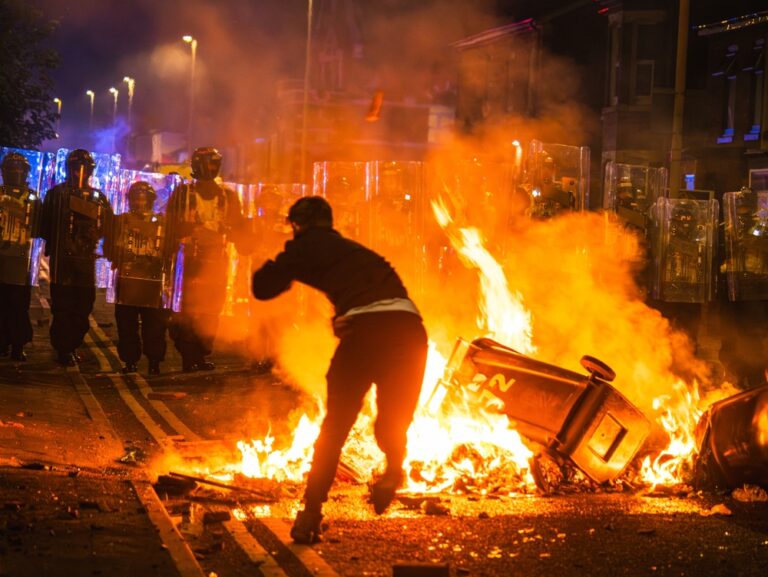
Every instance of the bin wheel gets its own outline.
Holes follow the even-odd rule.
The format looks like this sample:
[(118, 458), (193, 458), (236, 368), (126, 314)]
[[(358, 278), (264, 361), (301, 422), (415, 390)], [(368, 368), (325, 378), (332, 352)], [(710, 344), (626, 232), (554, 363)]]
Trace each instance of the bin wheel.
[(591, 374), (596, 376), (607, 382), (611, 382), (615, 379), (616, 375), (615, 371), (606, 364), (598, 359), (588, 355), (584, 355), (581, 359), (581, 366)]

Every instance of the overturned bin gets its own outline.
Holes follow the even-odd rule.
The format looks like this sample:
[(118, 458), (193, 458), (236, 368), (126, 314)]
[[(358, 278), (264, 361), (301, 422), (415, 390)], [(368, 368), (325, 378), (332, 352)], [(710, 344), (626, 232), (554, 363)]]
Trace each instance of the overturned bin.
[(754, 389), (747, 390), (712, 404), (702, 416), (697, 426), (696, 435), (699, 452), (695, 469), (695, 486), (705, 489), (736, 489), (746, 484), (756, 485), (768, 490), (768, 384)]
[(613, 480), (619, 476), (641, 448), (650, 431), (650, 423), (643, 414), (613, 387), (609, 383), (616, 375), (609, 367), (593, 357), (585, 356), (580, 361), (589, 374), (585, 375), (533, 359), (490, 339), (479, 339), (469, 342), (459, 339), (448, 363), (444, 379), (453, 386), (466, 387), (490, 404), (504, 403), (500, 410), (511, 420), (511, 426), (526, 438), (542, 446), (546, 451), (570, 461), (595, 482), (601, 483)]

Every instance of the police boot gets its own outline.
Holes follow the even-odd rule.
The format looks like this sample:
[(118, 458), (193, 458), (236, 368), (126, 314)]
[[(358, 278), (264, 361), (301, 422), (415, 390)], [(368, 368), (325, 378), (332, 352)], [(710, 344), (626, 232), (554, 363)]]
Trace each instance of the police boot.
[(298, 544), (308, 545), (316, 543), (320, 541), (322, 529), (321, 526), (322, 516), (320, 508), (308, 508), (306, 506), (304, 510), (299, 512), (290, 531), (290, 535), (294, 542)]
[(77, 359), (74, 353), (68, 352), (59, 352), (57, 358), (58, 363), (62, 365), (72, 367), (77, 365)]
[(197, 364), (197, 370), (206, 371), (210, 371), (215, 369), (215, 365), (213, 362), (209, 361), (204, 358), (202, 358), (197, 361), (196, 366)]
[(193, 372), (197, 370), (197, 363), (191, 359), (187, 357), (182, 357), (182, 371), (186, 373)]
[(155, 376), (160, 375), (160, 361), (154, 360), (150, 360), (149, 362), (149, 366), (148, 373), (150, 376)]
[(19, 361), (27, 361), (27, 355), (25, 354), (21, 345), (12, 346), (10, 355), (12, 360)]

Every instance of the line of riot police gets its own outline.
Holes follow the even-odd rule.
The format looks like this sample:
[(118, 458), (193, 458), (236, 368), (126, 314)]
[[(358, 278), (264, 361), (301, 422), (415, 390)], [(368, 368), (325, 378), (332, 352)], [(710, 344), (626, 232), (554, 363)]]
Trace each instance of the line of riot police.
[(151, 183), (138, 179), (127, 188), (127, 210), (117, 215), (104, 192), (90, 184), (96, 162), (89, 151), (76, 149), (66, 155), (64, 181), (50, 188), (42, 199), (27, 183), (31, 164), (18, 151), (6, 154), (2, 162), (3, 182), (0, 203), (0, 352), (16, 361), (25, 361), (24, 345), (32, 341), (30, 314), (31, 287), (36, 284), (39, 244), (42, 239), (49, 262), (51, 326), (49, 336), (59, 364), (72, 367), (80, 360), (77, 352), (89, 328), (96, 295), (98, 261), (108, 259), (107, 301), (115, 304), (119, 355), (125, 372), (135, 372), (142, 354), (148, 357), (150, 374), (158, 374), (166, 352), (166, 332), (170, 333), (186, 371), (211, 370), (214, 366), (207, 357), (211, 354), (219, 316), (224, 305), (228, 279), (228, 244), (234, 242), (239, 249), (246, 250), (250, 242), (237, 194), (216, 182), (223, 158), (215, 148), (197, 148), (191, 159), (193, 181), (176, 185), (167, 202), (165, 213), (154, 208), (158, 195)]
[(718, 202), (713, 191), (680, 190), (676, 198), (668, 198), (665, 169), (610, 162), (606, 168), (604, 207), (616, 213), (627, 226), (637, 231), (647, 243), (648, 261), (641, 283), (648, 288), (649, 302), (696, 343), (706, 306), (715, 313), (720, 344), (718, 358), (725, 372), (725, 378), (742, 389), (752, 388), (765, 384), (768, 367), (768, 191), (754, 191), (748, 188), (722, 194)]

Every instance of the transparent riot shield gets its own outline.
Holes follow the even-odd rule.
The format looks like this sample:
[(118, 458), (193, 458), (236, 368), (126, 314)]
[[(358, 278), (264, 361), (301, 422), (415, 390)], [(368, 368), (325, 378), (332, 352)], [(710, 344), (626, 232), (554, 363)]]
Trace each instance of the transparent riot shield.
[(368, 245), (371, 238), (371, 221), (366, 186), (366, 162), (336, 161), (314, 162), (313, 171), (313, 195), (324, 196), (332, 206), (334, 217), (334, 228), (347, 237)]
[(726, 265), (729, 299), (733, 301), (744, 300), (768, 300), (768, 192), (752, 192), (747, 189), (739, 192), (730, 192), (723, 195), (725, 223)]
[(173, 275), (165, 248), (166, 229), (164, 216), (156, 213), (138, 214), (127, 212), (116, 217), (109, 242), (104, 244), (110, 248), (107, 252), (112, 264), (113, 281), (107, 291), (107, 301), (116, 304), (153, 308), (170, 307), (171, 283)]
[(534, 140), (530, 142), (526, 171), (525, 186), (530, 196), (529, 216), (536, 219), (544, 219), (553, 217), (568, 211), (580, 211), (589, 209), (589, 190), (590, 148), (550, 143)]
[(39, 239), (33, 238), (37, 233), (41, 205), (36, 193), (32, 189), (6, 186), (0, 186), (0, 283), (6, 284), (23, 285), (35, 284), (39, 268), (40, 244)]
[(372, 220), (377, 225), (371, 228), (370, 246), (390, 261), (403, 278), (410, 291), (420, 293), (423, 289), (425, 270), (425, 234), (424, 225), (426, 201), (423, 163), (414, 161), (370, 161), (367, 168), (367, 196), (370, 200), (370, 212)]
[(228, 250), (230, 222), (228, 216), (230, 208), (224, 189), (216, 183), (205, 181), (179, 185), (172, 193), (168, 202), (166, 214), (168, 241), (168, 251), (171, 255), (174, 281), (171, 285), (170, 301), (172, 310), (191, 314), (218, 315), (224, 310), (227, 296), (227, 289), (232, 267), (231, 257), (232, 251)]
[(52, 153), (44, 153), (39, 151), (26, 149), (21, 149), (9, 147), (0, 147), (0, 160), (8, 153), (18, 153), (23, 155), (27, 160), (30, 166), (30, 171), (27, 178), (27, 184), (32, 190), (41, 191), (46, 190), (41, 179), (44, 173), (44, 168), (49, 158), (52, 158)]
[(627, 225), (641, 231), (645, 231), (650, 208), (662, 194), (667, 185), (667, 170), (663, 168), (655, 168), (646, 166), (617, 163), (610, 161), (606, 163), (603, 194), (603, 208), (614, 213)]
[(715, 236), (718, 218), (718, 204), (716, 200), (707, 201), (684, 199), (659, 198), (651, 210), (651, 216), (654, 222), (651, 243), (653, 255), (653, 298), (668, 302), (706, 302), (711, 299), (714, 293), (713, 276), (713, 259)]
[[(55, 223), (52, 238), (50, 273), (52, 283), (71, 286), (94, 286), (96, 279), (95, 259), (102, 256), (102, 241), (107, 229), (111, 211), (105, 197), (97, 189), (75, 189), (61, 184), (48, 192), (54, 197), (45, 202), (52, 202), (52, 217)], [(107, 285), (108, 279), (104, 278), (102, 287)]]

